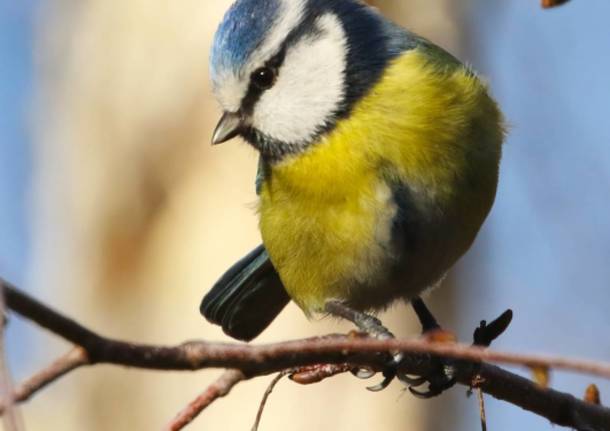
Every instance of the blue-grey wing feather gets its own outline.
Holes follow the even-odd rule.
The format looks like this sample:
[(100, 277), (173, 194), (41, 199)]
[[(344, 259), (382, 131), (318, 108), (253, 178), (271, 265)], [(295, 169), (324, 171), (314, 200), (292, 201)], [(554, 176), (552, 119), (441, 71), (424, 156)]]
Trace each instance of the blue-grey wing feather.
[(240, 340), (249, 341), (259, 335), (283, 309), (290, 300), (276, 271), (270, 261), (264, 246), (260, 245), (230, 268), (215, 284), (203, 300), (200, 307), (201, 312), (207, 320), (222, 327), (225, 333)]

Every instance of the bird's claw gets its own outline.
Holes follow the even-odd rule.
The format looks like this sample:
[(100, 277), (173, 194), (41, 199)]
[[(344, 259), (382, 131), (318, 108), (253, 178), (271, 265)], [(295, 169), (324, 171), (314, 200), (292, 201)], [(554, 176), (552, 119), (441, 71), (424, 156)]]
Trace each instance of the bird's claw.
[[(383, 390), (388, 387), (397, 376), (400, 363), (402, 360), (403, 355), (398, 353), (393, 355), (385, 367), (382, 373), (385, 379), (378, 384), (367, 387), (367, 390), (374, 392), (378, 392)], [(362, 367), (351, 370), (352, 374), (358, 378), (363, 379), (369, 379), (378, 373), (370, 368)]]
[[(366, 389), (372, 392), (379, 392), (383, 390), (388, 387), (395, 378), (399, 376), (399, 368), (404, 356), (402, 353), (393, 353), (390, 360), (385, 367), (382, 373), (384, 377), (383, 381), (376, 385), (371, 386)], [(392, 336), (390, 332), (390, 334), (393, 339), (393, 334)]]
[[(433, 371), (430, 375), (413, 377), (399, 371), (405, 355), (395, 352), (388, 355), (389, 359), (382, 372), (384, 378), (381, 382), (375, 385), (365, 388), (372, 392), (379, 392), (387, 388), (395, 378), (405, 384), (413, 395), (419, 398), (431, 398), (440, 394), (451, 387), (456, 383), (455, 374), (455, 368), (446, 360), (438, 359), (438, 370)], [(380, 324), (379, 327), (373, 327), (371, 318), (369, 321), (369, 330), (374, 329), (373, 334), (377, 339), (389, 339), (393, 338), (393, 334)], [(362, 367), (351, 370), (352, 374), (358, 378), (363, 379), (368, 379), (374, 376), (376, 372), (369, 368)], [(428, 383), (428, 391), (421, 391), (415, 388)], [(438, 328), (430, 333), (444, 333), (446, 332)], [(452, 335), (451, 339), (456, 338)]]
[[(383, 371), (384, 380), (380, 383), (366, 388), (371, 391), (377, 392), (387, 388), (392, 381), (396, 378), (408, 386), (410, 392), (415, 396), (421, 398), (433, 398), (456, 384), (456, 363), (449, 359), (433, 358), (435, 367), (429, 375), (411, 377), (400, 371), (404, 356), (401, 352), (383, 353), (386, 358), (391, 357)], [(394, 338), (393, 334), (375, 317), (353, 309), (341, 302), (333, 300), (326, 303), (325, 310), (330, 314), (347, 319), (356, 324), (361, 333), (352, 334), (352, 336), (372, 336), (380, 340), (385, 340)], [(453, 333), (443, 330), (434, 317), (420, 298), (416, 298), (412, 303), (414, 309), (422, 325), (424, 337), (431, 342), (455, 342), (456, 338)], [(512, 320), (512, 311), (508, 310), (499, 317), (490, 323), (483, 321), (474, 333), (474, 345), (487, 347), (506, 330)], [(371, 378), (376, 372), (368, 368), (362, 367), (351, 370), (352, 374), (361, 379)], [(416, 388), (428, 383), (428, 388), (425, 392)]]
[[(395, 378), (405, 384), (413, 395), (419, 398), (427, 399), (439, 395), (446, 390), (450, 388), (456, 383), (455, 372), (455, 367), (447, 360), (438, 359), (438, 369), (426, 376), (416, 377), (408, 375), (399, 371), (402, 358), (401, 353), (393, 356), (391, 360), (386, 366), (382, 374), (384, 378), (381, 382), (375, 385), (367, 387), (367, 391), (378, 392), (387, 388)], [(366, 368), (361, 368), (351, 371), (357, 378), (367, 379), (376, 374), (373, 370)], [(427, 383), (429, 388), (425, 391), (415, 389)]]
[(428, 381), (425, 377), (411, 377), (404, 373), (397, 373), (397, 378), (408, 387), (417, 387), (422, 385)]
[(366, 389), (372, 392), (379, 392), (387, 388), (396, 376), (396, 369), (388, 367), (383, 372), (384, 380), (381, 382), (379, 384), (367, 387)]
[(375, 375), (376, 373), (377, 372), (369, 368), (365, 368), (363, 367), (361, 368), (356, 368), (351, 370), (352, 375), (360, 379), (369, 379)]
[(444, 384), (439, 386), (430, 385), (427, 391), (420, 391), (411, 387), (408, 388), (411, 394), (418, 398), (423, 399), (430, 399), (442, 394), (445, 391), (449, 389), (455, 385), (456, 381), (455, 379), (451, 379)]
[[(446, 360), (438, 359), (440, 367), (438, 371), (432, 373), (427, 376), (423, 376), (418, 378), (414, 378), (399, 374), (398, 379), (406, 383), (411, 394), (418, 398), (425, 399), (429, 399), (438, 396), (455, 385), (457, 381), (455, 375), (455, 367)], [(428, 388), (424, 391), (416, 389), (416, 388), (425, 384), (428, 383)]]
[[(427, 376), (423, 376), (418, 378), (414, 378), (407, 376), (402, 373), (397, 374), (398, 379), (406, 384), (409, 390), (415, 397), (425, 399), (436, 397), (456, 384), (456, 367), (450, 359), (437, 359), (439, 367), (438, 371), (434, 372)], [(499, 337), (507, 329), (511, 322), (513, 315), (512, 310), (508, 310), (491, 322), (481, 321), (480, 325), (474, 332), (473, 337), (474, 339), (473, 346), (489, 347), (493, 341)], [(428, 382), (428, 389), (424, 391), (416, 389), (416, 388)], [(451, 341), (451, 337), (442, 336), (440, 340), (434, 341)], [(445, 332), (441, 330), (441, 335)], [(435, 332), (433, 335), (438, 336)]]

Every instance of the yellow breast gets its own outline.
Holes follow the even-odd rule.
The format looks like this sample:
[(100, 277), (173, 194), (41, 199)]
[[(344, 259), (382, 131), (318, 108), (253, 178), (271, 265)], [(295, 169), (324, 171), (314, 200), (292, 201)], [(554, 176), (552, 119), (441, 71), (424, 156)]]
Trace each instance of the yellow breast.
[[(469, 245), (490, 208), (495, 192), (502, 137), (501, 115), (482, 84), (470, 71), (456, 63), (436, 62), (429, 52), (415, 50), (402, 55), (389, 66), (382, 79), (365, 98), (356, 105), (348, 118), (339, 122), (334, 130), (304, 152), (273, 165), (262, 186), (260, 198), (260, 228), (265, 246), (290, 296), (307, 312), (320, 311), (329, 298), (349, 300), (354, 290), (381, 283), (394, 257), (390, 248), (392, 222), (397, 210), (389, 183), (401, 182), (415, 192), (421, 212), (442, 210), (455, 223), (458, 219), (466, 222), (465, 233), (456, 234), (446, 246), (456, 249), (454, 254), (461, 255)], [(386, 294), (381, 286), (378, 295)]]

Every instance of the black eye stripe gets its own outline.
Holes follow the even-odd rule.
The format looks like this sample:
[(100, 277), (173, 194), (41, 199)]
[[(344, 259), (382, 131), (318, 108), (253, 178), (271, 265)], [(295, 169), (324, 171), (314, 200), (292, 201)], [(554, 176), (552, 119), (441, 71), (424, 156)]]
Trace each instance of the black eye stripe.
[(248, 89), (245, 96), (242, 100), (241, 105), (241, 112), (245, 115), (250, 115), (253, 111), (254, 107), (262, 95), (270, 86), (261, 85), (253, 79), (257, 73), (265, 69), (271, 71), (273, 75), (273, 84), (279, 73), (280, 69), (284, 61), (286, 53), (286, 44), (284, 44), (278, 53), (266, 62), (264, 66), (258, 69), (251, 75)]
[[(277, 53), (264, 64), (263, 67), (271, 69), (275, 72), (275, 78), (279, 76), (281, 67), (285, 60), (287, 49), (295, 44), (304, 37), (309, 36), (319, 36), (319, 30), (313, 24), (319, 15), (315, 11), (321, 9), (318, 7), (308, 11), (303, 19), (288, 35)], [(245, 115), (251, 115), (256, 104), (262, 95), (268, 88), (261, 89), (253, 83), (251, 75), (249, 86), (245, 96), (242, 100), (240, 111)]]

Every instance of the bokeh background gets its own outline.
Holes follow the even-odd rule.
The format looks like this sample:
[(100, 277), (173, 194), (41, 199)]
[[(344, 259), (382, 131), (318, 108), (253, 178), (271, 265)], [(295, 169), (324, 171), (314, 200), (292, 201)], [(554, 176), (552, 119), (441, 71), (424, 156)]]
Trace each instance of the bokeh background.
[[(222, 271), (260, 241), (253, 209), (256, 156), (248, 146), (234, 142), (213, 149), (207, 144), (219, 113), (210, 91), (207, 70), (208, 49), (215, 27), (231, 1), (111, 0), (0, 0), (0, 274), (33, 294), (106, 335), (153, 343), (177, 343), (190, 338), (225, 339), (219, 330), (205, 323), (197, 312), (200, 298)], [(381, 0), (372, 2), (391, 18), (440, 44), (485, 74), (511, 125), (496, 204), (474, 248), (458, 265), (444, 288), (433, 293), (431, 305), (441, 321), (467, 341), (480, 318), (492, 318), (510, 306), (516, 313), (515, 322), (495, 347), (518, 352), (544, 352), (609, 360), (610, 304), (610, 33), (608, 0), (575, 0), (560, 8), (543, 12), (536, 0), (408, 0)], [(158, 430), (219, 373), (154, 373), (100, 366), (79, 371), (43, 391), (21, 409), (29, 430)], [(459, 387), (431, 402), (415, 400), (395, 384), (379, 395), (363, 390), (366, 383), (345, 375), (308, 388), (281, 382), (269, 404), (260, 429), (329, 430), (477, 430), (478, 404)], [(70, 347), (14, 317), (6, 334), (10, 367), (19, 381)], [(190, 429), (250, 429), (268, 377), (240, 385), (229, 397), (214, 404)], [(346, 329), (324, 321), (309, 322), (291, 305), (260, 339), (262, 343)], [(510, 405), (487, 398), (488, 422), (494, 431), (521, 429), (552, 430), (548, 422)], [(418, 330), (410, 310), (400, 305), (382, 317), (400, 336), (416, 336)], [(557, 372), (551, 386), (580, 395), (593, 378)], [(610, 396), (610, 383), (597, 381), (604, 395)]]

